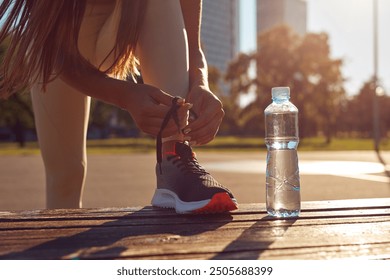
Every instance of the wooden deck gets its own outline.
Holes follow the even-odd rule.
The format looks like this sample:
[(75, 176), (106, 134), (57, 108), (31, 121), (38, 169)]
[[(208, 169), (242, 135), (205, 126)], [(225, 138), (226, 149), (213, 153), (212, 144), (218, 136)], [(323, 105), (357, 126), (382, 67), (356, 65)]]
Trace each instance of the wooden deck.
[(336, 259), (343, 258), (390, 259), (390, 199), (363, 199), (361, 200), (349, 200), (310, 202), (303, 202), (301, 216), (297, 219), (274, 219), (266, 215), (264, 204), (250, 204), (240, 205), (240, 210), (224, 215), (178, 215), (170, 210), (155, 209), (151, 207), (137, 208), (84, 209), (64, 210), (44, 210), (13, 212), (0, 212), (0, 259), (225, 259)]

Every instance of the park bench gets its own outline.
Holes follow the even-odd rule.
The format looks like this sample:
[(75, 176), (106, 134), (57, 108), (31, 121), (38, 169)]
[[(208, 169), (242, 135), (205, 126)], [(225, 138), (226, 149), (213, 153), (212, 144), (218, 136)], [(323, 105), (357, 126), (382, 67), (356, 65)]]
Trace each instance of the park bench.
[(345, 258), (390, 259), (390, 198), (367, 199), (303, 202), (301, 216), (296, 219), (275, 219), (267, 216), (264, 204), (241, 204), (240, 209), (229, 214), (207, 215), (177, 215), (174, 211), (166, 209), (158, 209), (148, 206), (141, 208), (109, 208), (57, 210), (8, 211), (0, 212), (0, 259), (271, 259), (334, 259)]

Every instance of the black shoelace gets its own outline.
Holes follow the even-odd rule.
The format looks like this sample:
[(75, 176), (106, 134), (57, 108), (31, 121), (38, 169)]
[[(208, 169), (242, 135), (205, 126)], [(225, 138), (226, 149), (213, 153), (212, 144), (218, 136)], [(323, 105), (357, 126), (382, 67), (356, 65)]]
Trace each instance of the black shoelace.
[(180, 125), (177, 110), (179, 109), (180, 105), (177, 104), (177, 100), (178, 101), (180, 97), (174, 97), (172, 101), (172, 104), (170, 109), (165, 116), (161, 125), (159, 132), (157, 136), (156, 142), (157, 162), (159, 165), (160, 174), (162, 174), (161, 161), (162, 163), (162, 133), (163, 131), (166, 127), (170, 119), (173, 118), (174, 121), (178, 129), (178, 133), (180, 133)]

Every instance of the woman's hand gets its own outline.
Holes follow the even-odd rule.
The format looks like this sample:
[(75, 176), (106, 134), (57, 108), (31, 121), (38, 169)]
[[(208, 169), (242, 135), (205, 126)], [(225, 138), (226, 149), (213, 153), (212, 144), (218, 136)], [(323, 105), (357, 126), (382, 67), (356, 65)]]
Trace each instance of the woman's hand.
[[(173, 96), (155, 87), (143, 84), (144, 85), (135, 85), (133, 90), (129, 95), (123, 107), (130, 113), (139, 129), (148, 134), (156, 136), (160, 130), (164, 117), (172, 106)], [(180, 120), (187, 120), (188, 110), (191, 106), (189, 103), (184, 103), (184, 99), (179, 99), (177, 104), (182, 105), (178, 111), (178, 116)], [(172, 119), (171, 119), (161, 136), (166, 137), (178, 134), (180, 130)]]
[(202, 145), (206, 144), (215, 138), (215, 136), (217, 133), (220, 125), (224, 116), (224, 112), (221, 101), (206, 87), (197, 85), (192, 87), (187, 97), (186, 102), (193, 104), (192, 110), (196, 113), (197, 117), (194, 121), (190, 122), (188, 126), (183, 129), (184, 133), (191, 137), (191, 143), (194, 145)]

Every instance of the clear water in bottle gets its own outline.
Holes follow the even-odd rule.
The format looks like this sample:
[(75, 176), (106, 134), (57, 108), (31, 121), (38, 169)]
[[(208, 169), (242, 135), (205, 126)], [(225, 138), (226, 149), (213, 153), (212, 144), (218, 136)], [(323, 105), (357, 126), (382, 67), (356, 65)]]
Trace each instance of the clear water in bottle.
[(266, 134), (265, 141), (268, 150), (267, 155), (266, 186), (266, 202), (268, 214), (277, 217), (291, 217), (298, 216), (300, 212), (300, 186), (299, 171), (297, 149), (299, 141), (298, 130), (298, 110), (289, 100), (289, 90), (286, 96), (286, 88), (275, 88), (284, 94), (278, 96), (278, 91), (273, 89), (273, 103), (266, 108), (265, 113)]

